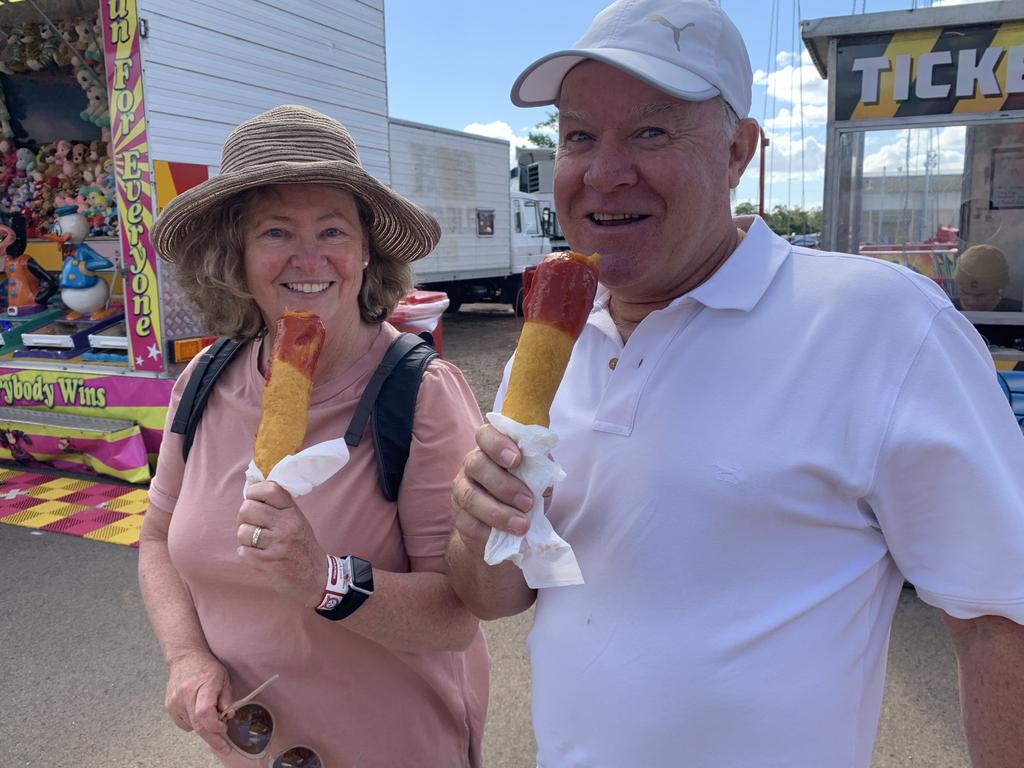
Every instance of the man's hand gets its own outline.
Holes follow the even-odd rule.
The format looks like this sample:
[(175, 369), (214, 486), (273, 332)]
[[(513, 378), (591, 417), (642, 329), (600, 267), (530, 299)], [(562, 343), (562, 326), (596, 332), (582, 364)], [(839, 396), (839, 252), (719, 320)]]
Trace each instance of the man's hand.
[(488, 424), (479, 428), (476, 434), (477, 448), (468, 454), (453, 484), (452, 501), (454, 513), (454, 526), (470, 551), (482, 555), (492, 527), (518, 535), (524, 535), (530, 526), (526, 515), (533, 505), (533, 497), (527, 486), (507, 471), (521, 463), (521, 454), (515, 442)]
[(490, 620), (519, 613), (529, 608), (536, 598), (536, 590), (529, 589), (519, 568), (509, 561), (492, 567), (484, 562), (483, 555), (492, 527), (518, 535), (525, 534), (529, 527), (527, 515), (533, 504), (533, 498), (527, 486), (507, 470), (520, 465), (522, 458), (516, 443), (490, 426), (482, 426), (476, 434), (478, 448), (468, 454), (453, 484), (452, 499), (455, 529), (449, 542), (447, 559), (453, 587), (466, 606), (479, 618)]
[[(238, 527), (237, 538), (239, 545), (237, 552), (239, 560), (265, 575), (277, 592), (310, 608), (315, 608), (322, 599), (327, 569), (326, 551), (319, 544), (308, 521), (289, 493), (273, 482), (265, 481), (251, 486), (237, 516)], [(261, 528), (256, 547), (251, 546), (256, 527)]]
[(224, 754), (230, 753), (231, 749), (225, 740), (226, 726), (219, 718), (222, 710), (232, 702), (229, 678), (225, 669), (215, 657), (203, 651), (191, 651), (170, 661), (168, 679), (165, 694), (165, 708), (175, 725), (186, 732), (193, 731), (205, 741), (215, 753)]

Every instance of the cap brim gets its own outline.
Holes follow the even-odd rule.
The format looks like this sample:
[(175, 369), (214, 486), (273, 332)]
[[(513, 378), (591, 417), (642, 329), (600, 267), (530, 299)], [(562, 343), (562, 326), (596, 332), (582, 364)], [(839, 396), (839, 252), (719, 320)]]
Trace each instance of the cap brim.
[(721, 91), (703, 78), (661, 58), (625, 49), (603, 48), (599, 49), (568, 49), (548, 55), (534, 62), (518, 77), (512, 88), (511, 99), (514, 104), (521, 107), (534, 107), (554, 104), (558, 99), (562, 81), (568, 71), (584, 60), (596, 60), (622, 70), (657, 89), (680, 99), (692, 101), (703, 101), (719, 95)]
[(161, 213), (153, 230), (153, 244), (159, 256), (170, 262), (177, 261), (180, 244), (186, 234), (203, 227), (207, 218), (215, 207), (234, 195), (256, 187), (277, 184), (319, 184), (340, 188), (362, 199), (374, 213), (374, 221), (370, 233), (374, 247), (381, 255), (407, 262), (415, 261), (429, 254), (437, 244), (441, 235), (439, 226), (433, 217), (371, 176), (358, 165), (339, 160), (318, 162), (288, 162), (270, 163), (242, 173), (218, 175), (176, 196)]

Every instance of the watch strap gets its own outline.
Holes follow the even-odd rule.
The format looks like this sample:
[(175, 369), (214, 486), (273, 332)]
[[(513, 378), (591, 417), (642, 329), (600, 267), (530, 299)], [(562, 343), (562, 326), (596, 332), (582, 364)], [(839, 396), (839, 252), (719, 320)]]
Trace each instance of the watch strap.
[(319, 615), (329, 620), (336, 621), (346, 618), (357, 610), (372, 593), (373, 586), (372, 577), (372, 568), (367, 561), (358, 558), (359, 572), (367, 571), (370, 575), (368, 584), (355, 585), (353, 581), (353, 556), (341, 557), (327, 554), (328, 567), (324, 594), (320, 605), (315, 609)]
[(369, 596), (360, 592), (351, 591), (344, 596), (333, 608), (326, 610), (316, 609), (318, 614), (324, 618), (333, 621), (339, 621), (346, 618), (359, 609)]

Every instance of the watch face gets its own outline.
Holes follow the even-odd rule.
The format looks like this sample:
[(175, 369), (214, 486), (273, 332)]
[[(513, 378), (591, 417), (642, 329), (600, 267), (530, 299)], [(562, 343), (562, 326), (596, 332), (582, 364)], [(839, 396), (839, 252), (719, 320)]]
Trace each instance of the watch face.
[(354, 556), (351, 558), (352, 570), (352, 585), (365, 593), (372, 593), (374, 589), (372, 570), (372, 565), (367, 561)]

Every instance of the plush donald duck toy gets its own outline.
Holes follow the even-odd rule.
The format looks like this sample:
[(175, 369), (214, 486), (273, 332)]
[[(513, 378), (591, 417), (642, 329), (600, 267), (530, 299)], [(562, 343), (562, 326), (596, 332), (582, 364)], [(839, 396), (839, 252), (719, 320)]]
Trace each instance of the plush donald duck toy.
[(89, 231), (87, 221), (75, 205), (65, 205), (56, 209), (56, 220), (45, 239), (61, 243), (64, 258), (60, 281), (61, 299), (72, 312), (66, 316), (66, 320), (75, 320), (86, 314), (96, 320), (109, 313), (97, 311), (105, 307), (109, 294), (109, 285), (95, 274), (95, 270), (114, 268), (113, 263), (86, 244), (84, 240)]

